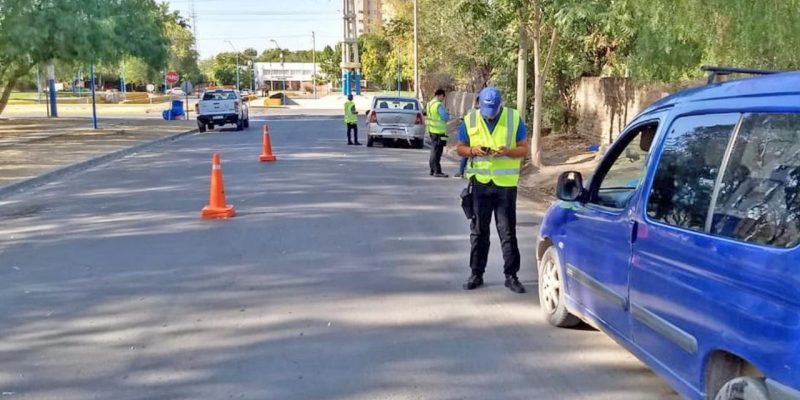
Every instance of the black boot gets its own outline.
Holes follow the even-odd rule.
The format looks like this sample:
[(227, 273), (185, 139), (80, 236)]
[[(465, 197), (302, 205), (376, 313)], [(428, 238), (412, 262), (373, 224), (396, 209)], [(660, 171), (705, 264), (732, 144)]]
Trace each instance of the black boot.
[(474, 272), (462, 286), (464, 290), (473, 290), (483, 285), (483, 279), (481, 275), (477, 275)]
[(505, 286), (515, 293), (521, 294), (526, 292), (524, 287), (519, 281), (517, 277), (513, 275), (506, 275)]

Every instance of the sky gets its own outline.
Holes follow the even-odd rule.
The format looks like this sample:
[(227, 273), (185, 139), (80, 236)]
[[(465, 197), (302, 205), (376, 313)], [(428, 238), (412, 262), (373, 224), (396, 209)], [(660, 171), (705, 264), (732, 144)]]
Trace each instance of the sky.
[[(193, 0), (197, 18), (196, 23), (197, 47), (202, 59), (209, 58), (220, 52), (245, 49), (251, 47), (261, 52), (267, 48), (275, 48), (274, 39), (280, 47), (295, 50), (312, 49), (312, 31), (316, 32), (316, 47), (319, 51), (326, 45), (333, 45), (342, 39), (341, 0)], [(179, 11), (191, 23), (190, 0), (164, 0), (169, 4), (171, 9)]]

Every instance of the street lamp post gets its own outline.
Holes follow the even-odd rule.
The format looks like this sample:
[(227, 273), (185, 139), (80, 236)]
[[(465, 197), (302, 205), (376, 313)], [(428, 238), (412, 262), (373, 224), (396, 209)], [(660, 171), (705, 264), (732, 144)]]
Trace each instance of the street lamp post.
[(280, 61), (282, 69), (283, 92), (282, 99), (282, 105), (286, 105), (286, 74), (284, 62), (284, 55), (283, 51), (279, 45), (276, 40), (272, 39), (270, 41), (275, 44), (276, 48), (280, 51)]
[(420, 99), (419, 79), (418, 56), (418, 29), (417, 25), (418, 13), (418, 0), (413, 0), (413, 52), (414, 74), (415, 98)]
[(230, 40), (226, 40), (226, 41), (233, 49), (236, 54), (236, 90), (239, 91), (240, 87), (240, 71), (239, 54), (238, 50), (236, 48)]
[(312, 61), (313, 69), (312, 82), (314, 99), (317, 99), (317, 88), (316, 77), (317, 73), (316, 66), (316, 54), (315, 37), (315, 33), (316, 32), (312, 31)]

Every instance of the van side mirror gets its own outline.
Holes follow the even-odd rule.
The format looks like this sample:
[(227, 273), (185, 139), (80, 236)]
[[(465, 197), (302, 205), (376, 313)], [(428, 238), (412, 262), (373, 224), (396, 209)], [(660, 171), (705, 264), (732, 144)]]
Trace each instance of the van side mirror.
[(583, 185), (583, 179), (581, 173), (574, 171), (568, 171), (561, 174), (558, 180), (556, 191), (557, 198), (563, 201), (572, 202), (580, 200), (583, 196), (585, 192), (585, 189)]

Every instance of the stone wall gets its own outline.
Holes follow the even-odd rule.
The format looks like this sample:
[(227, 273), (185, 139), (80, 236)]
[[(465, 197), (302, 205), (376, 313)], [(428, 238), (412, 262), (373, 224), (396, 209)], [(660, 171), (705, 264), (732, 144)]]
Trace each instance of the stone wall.
[(576, 91), (575, 98), (577, 121), (576, 131), (579, 135), (588, 139), (594, 144), (603, 145), (610, 144), (618, 135), (623, 128), (642, 110), (655, 101), (675, 91), (705, 83), (698, 81), (670, 85), (646, 84), (626, 78), (598, 77), (589, 77), (581, 80)]

